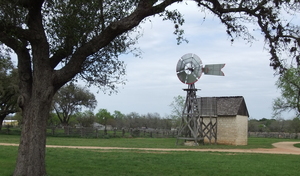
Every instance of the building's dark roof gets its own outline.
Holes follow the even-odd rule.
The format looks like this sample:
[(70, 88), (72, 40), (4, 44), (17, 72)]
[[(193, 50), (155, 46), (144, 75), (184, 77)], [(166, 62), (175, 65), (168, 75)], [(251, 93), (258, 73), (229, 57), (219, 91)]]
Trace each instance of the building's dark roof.
[(212, 115), (214, 114), (218, 116), (234, 116), (238, 115), (249, 116), (246, 104), (244, 98), (241, 96), (231, 96), (229, 97), (204, 97), (198, 98), (198, 104), (200, 105), (201, 109), (201, 115), (203, 116)]

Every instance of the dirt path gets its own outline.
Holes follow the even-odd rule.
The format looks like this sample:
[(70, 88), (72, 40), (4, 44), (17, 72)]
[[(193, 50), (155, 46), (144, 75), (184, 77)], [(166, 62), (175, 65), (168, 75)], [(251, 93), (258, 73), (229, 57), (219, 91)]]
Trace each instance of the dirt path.
[[(253, 153), (260, 153), (281, 154), (287, 154), (300, 155), (300, 148), (297, 148), (293, 146), (295, 144), (300, 142), (279, 142), (273, 144), (274, 148), (270, 149), (256, 148), (258, 149), (173, 149), (153, 148), (133, 148), (113, 147), (104, 147), (84, 146), (68, 146), (50, 145), (46, 145), (46, 147), (53, 148), (66, 148), (87, 149), (91, 149), (110, 150), (131, 150), (152, 151), (189, 151), (202, 152), (206, 151), (217, 152), (226, 152)], [(18, 146), (18, 144), (6, 143), (0, 143), (0, 145), (9, 146)]]

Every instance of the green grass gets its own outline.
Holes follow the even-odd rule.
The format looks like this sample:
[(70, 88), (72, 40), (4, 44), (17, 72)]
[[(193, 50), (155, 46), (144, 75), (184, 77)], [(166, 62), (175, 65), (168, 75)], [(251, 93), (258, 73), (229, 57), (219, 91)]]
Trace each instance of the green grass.
[[(262, 176), (299, 175), (299, 155), (260, 154), (240, 153), (202, 152), (161, 152), (130, 150), (106, 150), (84, 149), (75, 149), (47, 148), (46, 153), (46, 165), (48, 176), (76, 176), (87, 175), (91, 176), (104, 175), (131, 175), (152, 175), (207, 175), (211, 176), (224, 175)], [(300, 141), (300, 140), (281, 139), (271, 138), (249, 138), (249, 145), (243, 146), (209, 145), (190, 147), (179, 145), (181, 146), (175, 146), (176, 138), (115, 138), (105, 139), (57, 137), (47, 137), (47, 145), (64, 145), (91, 146), (143, 148), (239, 148), (243, 149), (252, 148), (272, 148), (272, 143), (283, 141)], [(17, 152), (17, 147), (9, 146), (0, 146), (0, 176), (7, 176), (12, 175), (14, 169)], [(15, 135), (0, 135), (0, 142), (15, 143), (19, 143), (19, 136)], [(298, 143), (296, 146), (300, 147)]]
[[(299, 175), (299, 156), (285, 155), (239, 154), (203, 152), (164, 152), (152, 153), (133, 151), (120, 151), (102, 152), (98, 150), (88, 150), (88, 151), (76, 149), (68, 150), (50, 149), (52, 150), (47, 150), (47, 164), (48, 174), (57, 176), (76, 175), (147, 175), (151, 176), (156, 175), (237, 175), (256, 175), (268, 175), (272, 176), (279, 175)], [(59, 167), (57, 161), (62, 161), (61, 165)], [(73, 159), (77, 157), (80, 159), (75, 160)]]
[[(132, 176), (139, 175), (147, 176), (160, 175), (183, 175), (202, 175), (217, 176), (221, 175), (240, 176), (278, 176), (282, 175), (286, 176), (299, 175), (299, 156), (295, 155), (250, 154), (234, 153), (204, 152), (153, 152), (130, 150), (94, 150), (72, 149), (62, 149), (48, 148), (46, 152), (46, 165), (48, 176), (80, 176), (84, 175), (95, 176), (101, 175), (120, 176), (128, 175)], [(15, 160), (17, 153), (17, 147), (0, 146), (0, 176), (8, 176), (12, 174), (14, 168)]]
[[(113, 147), (118, 147), (141, 148), (217, 148), (227, 149), (236, 148), (244, 149), (261, 148), (273, 148), (272, 143), (283, 141), (300, 141), (300, 140), (290, 139), (266, 138), (248, 138), (248, 145), (244, 146), (219, 145), (201, 145), (193, 147), (189, 147), (181, 145), (175, 145), (177, 139), (173, 138), (112, 138), (108, 139), (98, 138), (82, 138), (60, 137), (47, 137), (47, 144), (50, 145), (83, 146), (90, 146)], [(0, 135), (0, 143), (19, 143), (20, 137), (17, 135)]]
[(0, 175), (7, 176), (12, 174), (14, 169), (16, 157), (17, 155), (17, 147), (14, 147), (0, 146)]
[(294, 144), (294, 146), (300, 148), (300, 143), (296, 144)]

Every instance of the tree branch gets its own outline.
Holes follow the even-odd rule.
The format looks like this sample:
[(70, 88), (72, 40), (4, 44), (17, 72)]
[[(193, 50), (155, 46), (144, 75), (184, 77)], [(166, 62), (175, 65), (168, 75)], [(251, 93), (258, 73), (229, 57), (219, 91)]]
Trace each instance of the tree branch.
[(175, 2), (180, 2), (180, 0), (167, 0), (155, 6), (152, 6), (158, 1), (141, 0), (136, 8), (133, 13), (126, 17), (118, 21), (113, 22), (103, 30), (103, 32), (97, 36), (96, 36), (87, 43), (78, 48), (72, 56), (72, 57), (65, 67), (59, 70), (55, 71), (55, 76), (54, 83), (58, 89), (65, 83), (72, 79), (75, 75), (81, 72), (83, 63), (87, 57), (93, 54), (109, 44), (116, 37), (130, 30), (139, 25), (140, 22), (145, 18), (152, 15), (157, 14), (164, 11), (166, 7)]
[(46, 0), (11, 0), (12, 3), (18, 5), (22, 7), (27, 8), (29, 9), (37, 6), (41, 6), (44, 2)]
[(60, 121), (63, 122), (61, 116), (60, 118), (60, 113), (59, 112), (55, 106), (53, 106), (54, 109)]
[(5, 36), (13, 36), (20, 40), (34, 41), (32, 40), (36, 39), (36, 36), (33, 31), (27, 29), (23, 29), (14, 25), (10, 24), (5, 24), (5, 22), (1, 23), (0, 24), (0, 35)]
[[(15, 38), (5, 34), (5, 32), (0, 32), (0, 41), (1, 41), (9, 47), (13, 49), (16, 53), (18, 57), (18, 72), (20, 83), (19, 81), (19, 86), (24, 88), (20, 90), (20, 94), (23, 96), (27, 95), (31, 95), (32, 81), (32, 77), (31, 58), (29, 52), (30, 51), (26, 48), (27, 46), (27, 41), (15, 39)], [(28, 97), (23, 97), (26, 98), (30, 98)]]

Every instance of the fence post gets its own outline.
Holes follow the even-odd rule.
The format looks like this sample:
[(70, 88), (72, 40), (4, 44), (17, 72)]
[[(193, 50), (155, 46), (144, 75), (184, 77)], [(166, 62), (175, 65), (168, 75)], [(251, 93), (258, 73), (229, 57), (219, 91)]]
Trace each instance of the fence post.
[(81, 128), (81, 137), (83, 137), (83, 130), (84, 130), (82, 126)]
[(7, 134), (9, 134), (10, 130), (10, 125), (6, 125), (7, 129)]
[(125, 129), (123, 127), (122, 132), (122, 137), (124, 137), (125, 133)]
[(55, 126), (52, 126), (51, 131), (52, 129), (52, 136), (54, 136), (55, 132)]
[(100, 137), (98, 135), (98, 129), (97, 128), (95, 129), (96, 133), (96, 138)]

